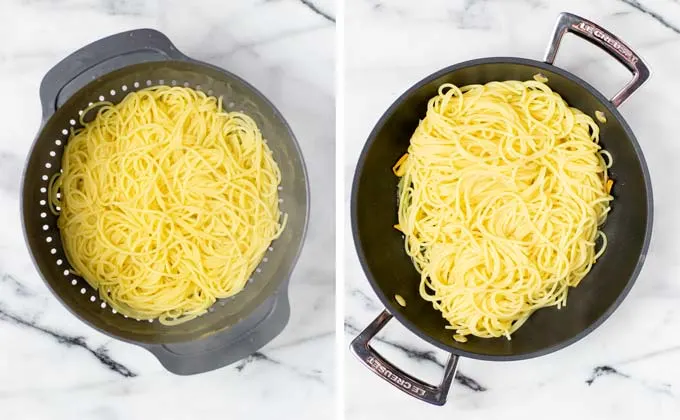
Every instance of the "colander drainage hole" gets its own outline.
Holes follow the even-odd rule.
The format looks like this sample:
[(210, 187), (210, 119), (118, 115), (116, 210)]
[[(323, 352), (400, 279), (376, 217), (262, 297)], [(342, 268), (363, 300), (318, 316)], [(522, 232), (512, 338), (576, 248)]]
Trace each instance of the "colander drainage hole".
[(51, 157), (55, 157), (56, 156), (56, 152), (54, 151), (50, 151), (49, 154)]
[(135, 81), (133, 84), (134, 88), (138, 88), (140, 86), (139, 82)]
[(77, 285), (77, 280), (75, 279), (74, 278), (71, 282), (71, 283), (73, 286)]
[(81, 288), (80, 292), (81, 294), (85, 294), (86, 293), (86, 289), (85, 288)]
[(42, 175), (42, 180), (47, 181), (49, 178), (47, 175)]
[(43, 230), (46, 231), (50, 228), (49, 227), (48, 225), (43, 225)]
[(47, 236), (49, 237), (46, 237), (46, 242), (50, 243), (52, 241), (52, 237), (51, 236)]

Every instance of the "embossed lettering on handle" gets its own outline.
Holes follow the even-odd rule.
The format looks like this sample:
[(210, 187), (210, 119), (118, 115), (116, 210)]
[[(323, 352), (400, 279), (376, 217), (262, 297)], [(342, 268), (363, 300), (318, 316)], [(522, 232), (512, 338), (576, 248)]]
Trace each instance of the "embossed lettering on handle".
[(373, 356), (369, 356), (366, 360), (367, 364), (371, 366), (375, 372), (391, 381), (398, 386), (411, 393), (424, 397), (426, 396), (426, 390), (420, 387), (392, 372), (390, 368), (381, 363), (380, 360)]
[(633, 79), (610, 100), (615, 107), (619, 106), (650, 77), (650, 70), (640, 56), (616, 36), (598, 25), (588, 20), (569, 13), (561, 13), (556, 24), (544, 61), (550, 64), (554, 62), (562, 38), (565, 33), (571, 32), (580, 37), (601, 48), (629, 69), (633, 75)]
[(352, 351), (370, 370), (397, 388), (414, 397), (434, 405), (443, 405), (446, 401), (448, 393), (456, 372), (458, 356), (451, 354), (445, 366), (443, 379), (437, 387), (419, 380), (404, 372), (390, 363), (370, 346), (370, 341), (390, 320), (392, 316), (386, 309), (363, 331), (353, 340), (350, 347)]

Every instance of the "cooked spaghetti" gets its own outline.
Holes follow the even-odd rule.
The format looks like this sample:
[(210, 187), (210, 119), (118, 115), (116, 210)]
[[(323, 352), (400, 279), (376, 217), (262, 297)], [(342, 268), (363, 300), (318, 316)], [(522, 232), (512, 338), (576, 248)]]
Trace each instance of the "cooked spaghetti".
[(426, 115), (414, 132), (407, 152), (392, 169), (401, 178), (399, 188), (398, 228), (405, 236), (405, 248), (421, 276), (420, 295), (442, 313), (457, 341), (466, 342), (468, 335), (487, 338), (504, 336), (508, 338), (538, 309), (553, 306), (559, 308), (567, 304), (568, 288), (577, 286), (606, 249), (606, 236), (599, 228), (605, 221), (612, 198), (607, 171), (613, 159), (598, 143), (600, 130), (591, 117), (568, 104), (540, 80), (495, 82), (459, 88), (450, 84), (441, 85), (437, 96), (429, 101)]
[(82, 128), (73, 131), (65, 147), (61, 169), (50, 181), (50, 206), (59, 214), (58, 223), (66, 256), (75, 273), (83, 277), (113, 309), (132, 318), (148, 320), (157, 319), (167, 325), (179, 324), (202, 314), (219, 298), (229, 297), (242, 290), (272, 241), (280, 235), (285, 225), (278, 208), (278, 186), (281, 180), (280, 171), (255, 122), (245, 114), (223, 111), (222, 100), (189, 88), (157, 86), (130, 93), (118, 104), (100, 102), (92, 105), (81, 114)]

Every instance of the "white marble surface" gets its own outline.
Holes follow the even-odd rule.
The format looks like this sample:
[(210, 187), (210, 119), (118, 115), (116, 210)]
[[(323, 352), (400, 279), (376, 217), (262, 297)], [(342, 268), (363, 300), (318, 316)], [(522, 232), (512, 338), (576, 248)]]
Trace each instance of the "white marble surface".
[[(331, 407), (334, 390), (334, 234), (334, 202), (333, 185), (335, 120), (334, 103), (334, 9), (332, 0), (229, 1), (185, 0), (3, 0), (0, 6), (0, 80), (3, 84), (0, 105), (0, 268), (0, 420), (100, 420), (244, 418), (257, 419), (285, 418), (314, 419)], [(47, 290), (32, 265), (22, 238), (19, 209), (20, 175), (25, 158), (40, 121), (38, 86), (45, 72), (60, 59), (85, 44), (112, 33), (140, 27), (151, 27), (163, 31), (185, 54), (225, 68), (245, 78), (269, 97), (286, 117), (301, 143), (312, 182), (312, 214), (306, 246), (291, 281), (292, 317), (286, 330), (256, 356), (243, 363), (205, 374), (180, 378), (165, 372), (153, 356), (141, 348), (115, 341), (89, 328), (67, 312)]]
[[(346, 352), (346, 411), (348, 420), (424, 418), (515, 419), (680, 419), (680, 268), (679, 177), (680, 143), (677, 138), (680, 81), (677, 68), (680, 63), (680, 3), (669, 0), (550, 1), (546, 0), (470, 0), (466, 1), (348, 0), (346, 10), (345, 200), (349, 200), (349, 193), (356, 160), (367, 136), (383, 112), (409, 86), (438, 69), (468, 59), (490, 56), (516, 56), (541, 59), (558, 13), (568, 10), (600, 23), (633, 47), (651, 66), (653, 77), (620, 108), (635, 133), (646, 157), (651, 173), (655, 203), (653, 239), (645, 266), (629, 296), (609, 320), (585, 339), (555, 354), (527, 361), (498, 363), (461, 359), (458, 377), (445, 408), (436, 408), (414, 400), (375, 377)], [(629, 75), (617, 62), (573, 36), (568, 36), (559, 51), (557, 64), (584, 78), (610, 96), (628, 80)], [(389, 355), (407, 371), (433, 381), (440, 378), (445, 355), (392, 321), (377, 348)], [(345, 224), (346, 343), (383, 309), (360, 268), (353, 246), (348, 220)]]

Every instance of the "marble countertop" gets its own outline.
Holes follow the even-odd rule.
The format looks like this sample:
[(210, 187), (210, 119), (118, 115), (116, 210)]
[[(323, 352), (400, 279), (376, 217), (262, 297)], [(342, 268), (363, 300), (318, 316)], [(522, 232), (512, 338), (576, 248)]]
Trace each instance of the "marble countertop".
[[(651, 173), (655, 204), (653, 237), (646, 263), (632, 291), (616, 312), (597, 330), (574, 345), (550, 355), (526, 361), (499, 363), (460, 359), (458, 376), (445, 407), (432, 407), (406, 396), (365, 369), (346, 351), (345, 392), (347, 418), (352, 420), (432, 418), (513, 419), (677, 419), (680, 412), (680, 242), (680, 196), (677, 192), (680, 175), (680, 143), (677, 138), (680, 81), (676, 65), (680, 65), (680, 4), (673, 0), (578, 0), (574, 1), (522, 0), (483, 0), (413, 2), (409, 0), (348, 0), (345, 17), (345, 199), (348, 203), (352, 177), (358, 155), (371, 129), (390, 104), (411, 85), (436, 70), (469, 59), (492, 56), (516, 56), (541, 60), (558, 14), (565, 10), (591, 19), (618, 35), (646, 60), (652, 70), (652, 78), (619, 108), (642, 146)], [(611, 98), (631, 77), (617, 61), (572, 35), (565, 37), (555, 63), (585, 79)], [(391, 322), (375, 346), (404, 370), (435, 383), (440, 379), (446, 355), (413, 335), (395, 320)], [(347, 343), (384, 309), (366, 280), (354, 251), (349, 220), (345, 220), (345, 254), (346, 302), (345, 335)]]
[[(334, 9), (332, 0), (237, 1), (55, 0), (36, 1), (5, 0), (0, 7), (0, 79), (3, 83), (0, 104), (0, 243), (0, 420), (104, 420), (232, 418), (270, 419), (277, 418), (315, 419), (332, 405), (334, 390), (334, 234), (334, 187), (333, 174), (335, 125), (334, 90)], [(201, 375), (181, 377), (167, 373), (150, 353), (138, 347), (110, 339), (75, 319), (48, 291), (33, 266), (23, 240), (19, 210), (20, 174), (41, 117), (37, 86), (48, 69), (77, 48), (115, 32), (143, 27), (155, 28), (165, 33), (183, 53), (229, 70), (246, 79), (272, 100), (289, 122), (301, 144), (312, 184), (312, 212), (305, 248), (290, 282), (291, 320), (282, 334), (253, 357), (229, 367)]]

